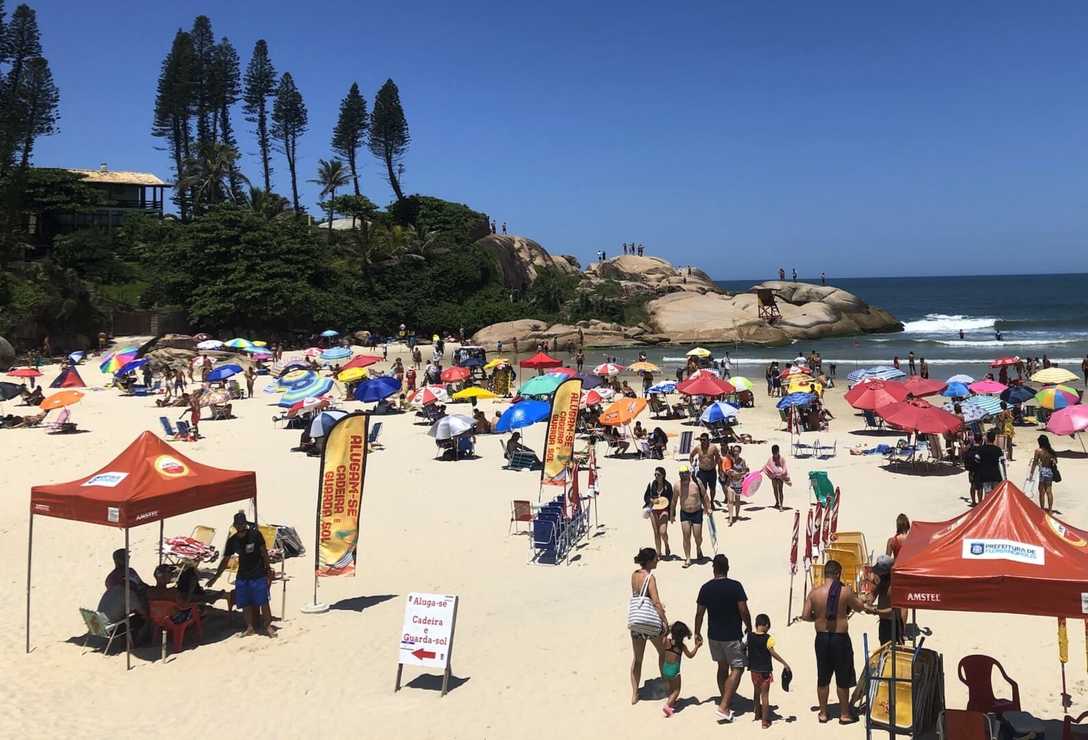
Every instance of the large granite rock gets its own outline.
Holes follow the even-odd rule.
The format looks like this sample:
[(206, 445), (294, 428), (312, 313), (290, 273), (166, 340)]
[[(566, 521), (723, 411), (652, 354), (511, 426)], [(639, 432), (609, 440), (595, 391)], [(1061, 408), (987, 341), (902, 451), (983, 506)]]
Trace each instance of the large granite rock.
[(501, 340), (505, 351), (511, 351), (516, 337), (520, 350), (529, 351), (538, 341), (545, 340), (549, 347), (557, 346), (564, 349), (580, 346), (591, 348), (626, 347), (664, 343), (666, 338), (653, 333), (647, 325), (629, 326), (595, 320), (583, 321), (573, 324), (550, 324), (536, 319), (525, 319), (498, 323), (479, 330), (472, 338), (472, 343), (494, 351)]
[(617, 281), (627, 295), (688, 291), (700, 293), (717, 293), (721, 292), (708, 275), (696, 267), (677, 268), (663, 258), (632, 255), (622, 255), (608, 260), (592, 263), (586, 271), (587, 283), (584, 288), (591, 289), (603, 281)]
[(5, 372), (10, 369), (15, 362), (16, 356), (14, 349), (10, 343), (4, 338), (0, 336), (0, 372)]
[(563, 257), (550, 255), (538, 242), (519, 236), (491, 234), (477, 240), (476, 245), (495, 258), (502, 276), (504, 286), (510, 289), (523, 290), (533, 283), (541, 269), (552, 268), (566, 274), (576, 274), (579, 268)]

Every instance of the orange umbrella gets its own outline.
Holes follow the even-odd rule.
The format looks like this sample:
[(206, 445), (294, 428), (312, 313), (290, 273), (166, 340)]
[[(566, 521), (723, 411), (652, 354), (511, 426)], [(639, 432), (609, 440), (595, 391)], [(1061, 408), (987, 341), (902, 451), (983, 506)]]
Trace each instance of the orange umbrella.
[(628, 423), (641, 413), (647, 406), (647, 401), (642, 398), (634, 398), (624, 397), (611, 404), (606, 410), (602, 412), (599, 418), (600, 423), (604, 425), (620, 425)]
[(77, 403), (83, 397), (83, 393), (73, 390), (65, 390), (54, 394), (46, 398), (39, 404), (40, 408), (47, 411), (64, 407)]

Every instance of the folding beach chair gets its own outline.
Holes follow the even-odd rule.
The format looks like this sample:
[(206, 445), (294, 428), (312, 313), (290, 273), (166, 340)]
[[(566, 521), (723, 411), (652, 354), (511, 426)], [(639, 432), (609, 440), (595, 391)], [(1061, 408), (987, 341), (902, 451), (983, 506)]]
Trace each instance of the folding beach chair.
[(532, 502), (525, 500), (514, 500), (512, 503), (510, 523), (508, 529), (508, 535), (516, 529), (518, 523), (526, 523), (532, 526), (533, 518)]
[(110, 622), (106, 615), (101, 612), (80, 608), (80, 614), (88, 630), (83, 643), (83, 654), (87, 653), (86, 646), (91, 636), (107, 640), (103, 654), (108, 654), (113, 641), (118, 637), (124, 635), (129, 626), (129, 617), (116, 622)]
[(189, 423), (181, 420), (177, 421), (177, 427), (178, 435), (176, 439), (181, 440), (190, 441), (193, 439), (192, 435), (192, 431)]
[(70, 421), (71, 415), (69, 408), (64, 408), (54, 421), (45, 424), (50, 433), (69, 433), (76, 431), (76, 425)]
[(516, 470), (530, 470), (537, 469), (543, 465), (534, 452), (521, 450), (514, 453), (503, 469)]
[(830, 445), (822, 444), (817, 438), (815, 445), (815, 456), (821, 459), (825, 459), (836, 456), (837, 452), (837, 440), (834, 440)]
[(178, 433), (171, 424), (169, 420), (166, 416), (160, 416), (159, 419), (164, 432), (170, 439), (177, 439)]
[(693, 441), (693, 431), (682, 431), (679, 443), (674, 455), (675, 460), (686, 461), (691, 453)]
[[(1088, 726), (1081, 724), (1088, 721), (1088, 710), (1077, 717), (1066, 715), (1063, 721), (1061, 740), (1074, 740), (1088, 738)], [(1085, 731), (1083, 733), (1078, 731), (1074, 734), (1074, 729), (1078, 727)]]
[(864, 411), (863, 414), (866, 429), (875, 429), (879, 430), (884, 428), (884, 420), (876, 415), (873, 411)]
[(382, 430), (383, 422), (377, 421), (371, 426), (368, 438), (368, 444), (371, 449), (376, 448), (384, 448), (383, 444), (378, 441)]
[(810, 489), (818, 502), (827, 505), (834, 500), (835, 492), (834, 486), (830, 480), (826, 471), (814, 470), (809, 472), (808, 476), (810, 485)]
[(815, 455), (819, 442), (817, 438), (812, 444), (804, 442), (799, 435), (794, 441), (791, 447), (791, 455), (796, 458), (807, 457), (811, 457)]

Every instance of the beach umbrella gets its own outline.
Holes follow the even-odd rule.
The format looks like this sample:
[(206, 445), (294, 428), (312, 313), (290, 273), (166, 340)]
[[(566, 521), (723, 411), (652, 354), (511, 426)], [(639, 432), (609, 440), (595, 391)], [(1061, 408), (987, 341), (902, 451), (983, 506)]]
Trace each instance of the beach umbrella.
[(306, 362), (294, 361), (284, 364), (275, 371), (277, 377), (281, 378), (293, 370), (304, 370), (309, 371), (310, 367)]
[(331, 329), (326, 329), (328, 330), (323, 331), (320, 336), (328, 338), (339, 336), (339, 332)]
[(478, 386), (469, 386), (453, 394), (451, 399), (458, 400), (462, 400), (471, 398), (484, 399), (492, 399), (497, 397), (497, 394)]
[(507, 366), (511, 364), (510, 360), (503, 357), (494, 358), (483, 365), (483, 369), (488, 370), (494, 369), (501, 366)]
[(989, 366), (993, 368), (998, 368), (1004, 366), (1014, 366), (1021, 361), (1018, 356), (1008, 356), (993, 360)]
[(228, 404), (232, 400), (229, 392), (224, 389), (218, 388), (201, 392), (198, 396), (200, 406), (204, 407)]
[(796, 376), (804, 375), (805, 376), (811, 376), (811, 371), (807, 366), (801, 365), (786, 367), (780, 374), (780, 377), (784, 379)]
[(947, 385), (958, 384), (966, 386), (976, 381), (972, 376), (965, 374), (957, 374), (950, 377), (945, 381)]
[(995, 395), (1003, 393), (1009, 387), (1004, 384), (993, 380), (984, 379), (968, 385), (968, 389), (973, 393), (978, 394), (986, 394)]
[(971, 394), (966, 384), (957, 382), (949, 382), (946, 388), (942, 391), (940, 395), (951, 398), (965, 398)]
[(667, 394), (675, 392), (677, 387), (677, 383), (673, 381), (664, 381), (652, 385), (648, 390), (649, 393), (660, 394)]
[(511, 406), (502, 413), (494, 428), (496, 432), (507, 432), (534, 424), (549, 418), (551, 411), (551, 404), (545, 401), (533, 400), (525, 400)]
[(77, 364), (82, 362), (85, 357), (85, 352), (81, 351), (72, 351), (67, 357), (71, 364)]
[(610, 387), (601, 387), (586, 392), (582, 400), (583, 404), (587, 406), (595, 406), (614, 399), (615, 393)]
[(251, 344), (258, 347), (267, 347), (267, 341), (259, 340), (253, 340), (252, 339)]
[(1088, 405), (1076, 404), (1059, 410), (1052, 414), (1047, 422), (1046, 429), (1054, 434), (1063, 435), (1071, 435), (1088, 429)]
[(916, 375), (901, 381), (895, 381), (900, 385), (906, 388), (908, 392), (916, 397), (921, 397), (933, 395), (939, 393), (944, 390), (947, 384), (943, 381), (926, 379)]
[(690, 374), (687, 379), (693, 379), (707, 375), (717, 378), (721, 377), (719, 371), (713, 368), (700, 368)]
[(40, 408), (47, 411), (60, 408), (74, 404), (78, 402), (83, 397), (83, 393), (75, 390), (64, 390), (46, 397), (39, 405)]
[(202, 350), (215, 350), (225, 346), (223, 341), (212, 339), (201, 341), (196, 344), (196, 348)]
[(582, 381), (582, 388), (585, 390), (596, 388), (605, 384), (605, 380), (601, 377), (582, 373), (575, 376)]
[(1073, 382), (1077, 380), (1077, 376), (1068, 370), (1058, 367), (1050, 367), (1039, 371), (1033, 374), (1030, 379), (1034, 382), (1045, 384), (1053, 384)]
[(381, 357), (370, 355), (356, 355), (341, 368), (343, 369), (364, 368), (382, 361)]
[(538, 396), (549, 395), (555, 392), (556, 388), (566, 379), (561, 376), (553, 375), (541, 375), (532, 378), (521, 385), (518, 389), (518, 395), (523, 396)]
[(733, 385), (737, 392), (750, 391), (753, 389), (753, 384), (751, 380), (743, 376), (733, 376), (728, 379), (728, 382)]
[(600, 414), (599, 424), (613, 426), (627, 424), (646, 409), (647, 401), (643, 398), (629, 398), (625, 397), (615, 401)]
[(355, 367), (342, 370), (336, 375), (338, 381), (345, 382), (354, 382), (367, 377), (368, 371), (362, 368)]
[(145, 358), (136, 358), (125, 363), (114, 371), (114, 375), (119, 376), (123, 376), (140, 368), (148, 364), (149, 360)]
[(232, 376), (242, 372), (242, 368), (238, 364), (228, 363), (219, 366), (210, 371), (207, 377), (210, 382), (216, 382), (225, 380)]
[(597, 366), (593, 369), (593, 374), (602, 377), (613, 377), (618, 375), (623, 371), (624, 366), (612, 363), (604, 363)]
[(1010, 404), (1020, 404), (1025, 402), (1034, 398), (1035, 392), (1032, 388), (1022, 385), (1013, 385), (1000, 394), (1000, 398)]
[(401, 383), (393, 376), (380, 376), (360, 383), (356, 388), (353, 395), (356, 400), (364, 402), (377, 402), (401, 391)]
[[(981, 395), (970, 397), (958, 403), (962, 417), (968, 423), (994, 416), (1001, 412), (1001, 401), (994, 396)], [(950, 413), (955, 413), (956, 402), (950, 401), (944, 404), (943, 408)]]
[(242, 338), (235, 338), (225, 342), (223, 346), (233, 349), (244, 349), (253, 345), (249, 340)]
[(334, 386), (334, 382), (331, 378), (315, 377), (311, 382), (301, 385), (295, 386), (283, 393), (279, 405), (285, 407), (289, 407), (299, 400), (303, 400), (308, 397), (319, 397), (331, 392)]
[(312, 438), (317, 438), (324, 437), (338, 420), (347, 415), (347, 412), (339, 409), (331, 409), (317, 414), (311, 422), (309, 429), (309, 433)]
[(847, 379), (851, 385), (866, 379), (889, 380), (893, 380), (906, 377), (908, 375), (901, 370), (890, 366), (874, 366), (853, 371), (847, 375)]
[(660, 371), (660, 368), (654, 364), (646, 361), (638, 361), (633, 363), (627, 367), (628, 370), (634, 372), (655, 373)]
[(443, 382), (450, 383), (464, 381), (471, 375), (471, 371), (467, 367), (451, 366), (442, 370), (440, 377)]
[(844, 399), (855, 409), (867, 411), (873, 411), (884, 405), (905, 400), (909, 392), (902, 383), (873, 380), (857, 384), (844, 395)]
[(316, 408), (323, 408), (329, 405), (329, 399), (325, 398), (308, 397), (308, 398), (296, 402), (289, 407), (286, 413), (287, 417), (294, 417), (300, 412), (312, 410)]
[(415, 391), (409, 399), (411, 403), (421, 406), (425, 406), (436, 402), (441, 403), (449, 403), (450, 399), (444, 387), (431, 385), (433, 386), (425, 386)]
[(707, 375), (703, 375), (696, 378), (689, 379), (678, 384), (677, 389), (680, 393), (688, 395), (716, 396), (734, 392), (733, 386), (723, 380)]
[(322, 360), (329, 361), (333, 361), (345, 359), (351, 357), (352, 353), (350, 349), (345, 347), (333, 347), (321, 352), (320, 357)]
[(19, 378), (36, 378), (42, 375), (40, 371), (34, 368), (25, 367), (23, 368), (18, 368), (8, 371), (6, 375)]
[(687, 352), (685, 356), (704, 358), (709, 357), (712, 355), (711, 351), (705, 348), (701, 347), (695, 347)]
[(474, 427), (474, 419), (463, 415), (455, 414), (443, 417), (434, 423), (428, 432), (429, 435), (437, 440), (444, 440), (449, 439), (471, 431)]
[(703, 412), (700, 417), (700, 421), (705, 424), (711, 424), (723, 422), (727, 419), (735, 417), (738, 413), (738, 409), (730, 404), (721, 401), (717, 401), (709, 405)]
[(0, 401), (6, 401), (19, 396), (23, 388), (23, 386), (19, 384), (6, 382), (0, 382)]
[(893, 425), (901, 429), (923, 433), (941, 434), (962, 428), (964, 421), (957, 416), (933, 405), (922, 399), (915, 399), (885, 405), (876, 410), (877, 414)]
[(317, 373), (312, 370), (306, 369), (296, 369), (284, 373), (278, 380), (275, 387), (280, 391), (284, 391), (302, 387), (312, 383), (320, 377)]
[(786, 396), (782, 397), (776, 405), (779, 410), (794, 407), (802, 407), (810, 404), (818, 399), (813, 393), (793, 393)]
[(310, 358), (320, 357), (323, 350), (320, 348), (315, 347), (311, 347), (304, 350), (304, 356), (309, 359)]
[(572, 368), (564, 366), (550, 370), (545, 374), (552, 375), (557, 375), (566, 378), (571, 378), (577, 376), (576, 370)]
[(1040, 390), (1035, 396), (1036, 401), (1040, 407), (1050, 410), (1059, 410), (1071, 406), (1079, 404), (1079, 395), (1074, 389), (1067, 386), (1057, 385)]
[(543, 369), (559, 367), (563, 364), (561, 361), (542, 352), (540, 352), (535, 355), (520, 362), (521, 367), (536, 369)]
[(100, 371), (104, 373), (111, 373), (129, 360), (134, 359), (139, 348), (130, 346), (108, 354), (103, 359), (99, 366)]
[(823, 391), (823, 385), (815, 381), (810, 377), (806, 376), (793, 376), (787, 384), (787, 393), (802, 392), (814, 392), (818, 394)]

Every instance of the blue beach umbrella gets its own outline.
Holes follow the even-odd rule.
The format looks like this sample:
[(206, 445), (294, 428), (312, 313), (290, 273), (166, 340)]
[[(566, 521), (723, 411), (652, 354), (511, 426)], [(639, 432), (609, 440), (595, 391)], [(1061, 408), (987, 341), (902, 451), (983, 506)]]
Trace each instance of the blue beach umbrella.
[(518, 395), (523, 396), (544, 396), (553, 394), (556, 389), (566, 378), (554, 375), (540, 375), (532, 378), (521, 385), (518, 389)]
[(513, 405), (502, 414), (495, 426), (495, 432), (507, 432), (534, 424), (547, 419), (551, 412), (551, 404), (545, 401), (527, 400)]
[(847, 377), (849, 384), (853, 385), (868, 379), (893, 380), (907, 376), (903, 371), (890, 366), (875, 366), (852, 371)]
[(282, 395), (278, 405), (282, 407), (289, 407), (295, 403), (311, 397), (319, 397), (328, 393), (333, 389), (334, 381), (330, 378), (315, 378), (314, 382), (296, 387), (289, 390)]
[(779, 410), (792, 407), (800, 407), (808, 405), (816, 400), (815, 394), (809, 393), (792, 393), (780, 399), (776, 406)]
[[(959, 403), (961, 412), (965, 421), (969, 423), (994, 416), (1001, 412), (1001, 402), (997, 397), (981, 395), (970, 397)], [(944, 409), (954, 414), (955, 403), (950, 401), (944, 404)]]
[(583, 381), (582, 382), (582, 386), (583, 390), (590, 390), (598, 387), (604, 384), (604, 380), (602, 377), (584, 373), (574, 376)]
[(1019, 404), (1027, 402), (1035, 397), (1035, 391), (1026, 386), (1020, 385), (1016, 385), (1008, 388), (1000, 394), (1000, 398), (1007, 403), (1012, 404)]
[(68, 355), (68, 359), (71, 364), (78, 364), (84, 359), (85, 355), (84, 351), (74, 351)]
[(969, 385), (975, 381), (974, 377), (964, 374), (958, 374), (952, 376), (946, 380), (946, 383), (950, 385), (954, 384)]
[(332, 361), (344, 359), (351, 357), (352, 353), (350, 349), (345, 347), (333, 347), (323, 351), (320, 356), (322, 360)]
[(139, 358), (130, 361), (121, 366), (115, 373), (115, 376), (121, 377), (148, 364), (149, 360), (145, 358)]
[(242, 338), (234, 338), (224, 343), (224, 346), (233, 349), (245, 349), (253, 345), (250, 340)]
[(328, 338), (339, 336), (339, 332), (334, 330), (328, 329), (323, 331), (320, 336)]
[(288, 391), (296, 388), (306, 386), (316, 381), (319, 377), (317, 373), (308, 369), (298, 369), (284, 373), (273, 387), (280, 391)]
[(284, 376), (288, 373), (294, 370), (310, 370), (310, 366), (306, 363), (297, 361), (293, 361), (283, 365), (279, 372), (278, 377), (282, 378)]
[(354, 398), (359, 401), (366, 402), (377, 402), (401, 391), (401, 383), (393, 376), (380, 376), (360, 383), (354, 391)]
[(312, 420), (309, 430), (310, 437), (317, 438), (325, 436), (336, 422), (341, 418), (347, 415), (347, 412), (337, 409), (330, 409), (319, 414)]
[(722, 422), (729, 418), (735, 417), (738, 412), (737, 408), (727, 403), (721, 401), (717, 401), (708, 406), (704, 411), (700, 417), (701, 422), (710, 424)]
[(665, 381), (652, 385), (648, 390), (648, 392), (658, 394), (667, 394), (675, 392), (677, 385), (676, 381)]
[(971, 395), (970, 391), (965, 384), (958, 382), (952, 382), (950, 381), (945, 389), (941, 391), (941, 395), (950, 398), (965, 398)]
[(242, 372), (242, 368), (236, 364), (231, 363), (218, 366), (209, 372), (207, 379), (212, 382), (222, 381), (234, 375)]

